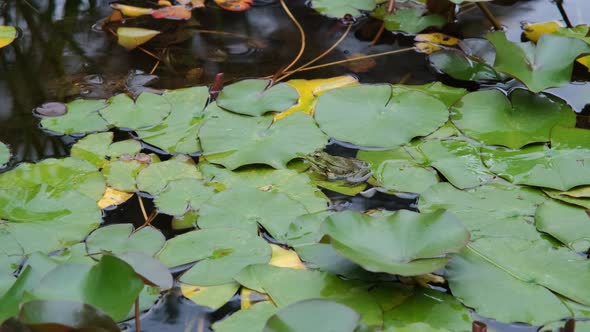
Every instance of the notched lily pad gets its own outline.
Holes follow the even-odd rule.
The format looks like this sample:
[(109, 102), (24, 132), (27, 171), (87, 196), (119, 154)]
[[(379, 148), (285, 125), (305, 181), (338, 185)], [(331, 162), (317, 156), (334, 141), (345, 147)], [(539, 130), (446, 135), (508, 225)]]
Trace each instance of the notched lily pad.
[(344, 212), (333, 215), (327, 218), (324, 227), (326, 234), (330, 236), (332, 245), (337, 252), (362, 266), (369, 271), (396, 274), (407, 276), (425, 274), (436, 270), (444, 266), (450, 258), (450, 254), (459, 252), (469, 240), (469, 233), (457, 218), (450, 213), (442, 210), (427, 214), (421, 214), (405, 210), (401, 210), (391, 215), (374, 217), (354, 212)]
[(40, 125), (44, 129), (52, 131), (60, 134), (71, 135), (79, 135), (89, 133), (105, 131), (109, 129), (110, 125), (100, 116), (99, 111), (107, 106), (104, 100), (76, 100), (67, 104), (67, 111), (64, 115), (58, 116), (46, 117), (42, 118)]
[(299, 97), (298, 91), (286, 83), (281, 83), (271, 86), (273, 80), (257, 79), (249, 79), (237, 82), (226, 87), (221, 91), (217, 100), (217, 105), (226, 110), (236, 113), (253, 116), (260, 116), (269, 112), (282, 112), (295, 105)]
[(447, 106), (441, 101), (425, 93), (414, 91), (408, 91), (407, 86), (403, 89), (394, 89), (391, 85), (381, 84), (377, 85), (362, 85), (331, 90), (319, 97), (316, 108), (315, 118), (322, 130), (332, 138), (364, 147), (394, 148), (407, 143), (414, 137), (428, 135), (444, 124), (448, 118)]
[(133, 139), (113, 143), (114, 134), (110, 132), (105, 133), (99, 133), (90, 135), (82, 139), (72, 146), (71, 152), (70, 156), (76, 158), (90, 162), (98, 168), (103, 168), (109, 159), (117, 158), (125, 154), (134, 155), (140, 152), (141, 148), (141, 144)]
[(100, 110), (100, 114), (110, 125), (125, 129), (133, 130), (142, 129), (160, 124), (169, 114), (171, 109), (171, 105), (163, 96), (151, 93), (143, 92), (135, 101), (125, 94), (120, 94), (109, 99), (109, 103), (107, 107)]
[(549, 141), (552, 128), (559, 126), (571, 127), (575, 126), (575, 114), (569, 105), (554, 97), (544, 94), (535, 94), (527, 90), (517, 89), (508, 97), (498, 90), (489, 90), (473, 92), (462, 98), (451, 110), (451, 120), (466, 135), (481, 141), (489, 145), (501, 145), (516, 149), (531, 143)]
[(165, 241), (164, 235), (158, 230), (150, 226), (135, 230), (132, 224), (115, 224), (100, 228), (89, 235), (85, 242), (88, 254), (95, 255), (104, 252), (109, 252), (115, 255), (130, 251), (141, 252), (151, 256), (155, 255), (164, 245)]

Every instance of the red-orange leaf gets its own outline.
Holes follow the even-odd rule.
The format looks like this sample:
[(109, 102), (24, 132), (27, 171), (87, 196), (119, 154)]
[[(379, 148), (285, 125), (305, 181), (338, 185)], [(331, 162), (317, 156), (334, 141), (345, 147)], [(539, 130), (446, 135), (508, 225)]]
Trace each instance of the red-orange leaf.
[(222, 8), (229, 11), (244, 11), (250, 9), (254, 2), (254, 0), (215, 0), (216, 4)]
[(191, 10), (183, 6), (171, 6), (169, 7), (164, 7), (160, 9), (154, 10), (151, 14), (153, 18), (160, 19), (183, 20), (187, 20), (191, 18), (192, 15)]

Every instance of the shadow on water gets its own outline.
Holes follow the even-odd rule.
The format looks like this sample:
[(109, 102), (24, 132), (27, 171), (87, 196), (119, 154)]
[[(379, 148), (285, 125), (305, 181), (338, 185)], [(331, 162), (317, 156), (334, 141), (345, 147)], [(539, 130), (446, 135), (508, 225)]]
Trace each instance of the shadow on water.
[[(105, 98), (130, 87), (125, 80), (130, 71), (151, 72), (156, 60), (138, 50), (128, 52), (118, 45), (112, 35), (96, 28), (111, 11), (106, 0), (0, 0), (0, 25), (19, 26), (21, 34), (17, 41), (0, 51), (0, 141), (9, 144), (15, 156), (10, 167), (24, 161), (35, 161), (50, 157), (62, 157), (69, 154), (69, 146), (75, 142), (75, 138), (51, 136), (39, 129), (38, 120), (31, 114), (34, 108), (47, 101), (67, 101), (81, 96)], [(164, 60), (155, 73), (160, 78), (153, 88), (176, 88), (201, 84), (210, 84), (216, 74), (223, 72), (227, 81), (248, 77), (270, 76), (291, 61), (299, 49), (299, 33), (275, 0), (264, 0), (247, 13), (232, 13), (212, 7), (205, 12), (196, 10), (194, 19), (175, 35), (174, 43), (164, 40), (158, 46)], [(209, 331), (211, 323), (240, 308), (238, 298), (214, 313), (185, 299), (174, 290), (167, 294), (147, 313), (142, 316), (143, 331)], [(353, 73), (363, 82), (381, 82), (417, 84), (449, 79), (439, 76), (430, 69), (424, 55), (409, 52), (376, 59), (372, 70)], [(380, 23), (365, 18), (357, 23), (352, 32), (323, 62), (335, 61), (357, 54), (370, 54), (412, 46), (412, 37), (385, 35), (375, 47), (369, 45)], [(549, 0), (523, 0), (508, 6), (490, 5), (506, 29), (510, 40), (520, 39), (522, 21), (535, 22), (561, 18), (557, 9)], [(308, 50), (302, 62), (310, 60), (328, 48), (340, 35), (342, 28), (337, 22), (325, 18), (306, 7), (302, 0), (288, 2), (305, 28), (308, 39)], [(327, 192), (335, 204), (345, 208), (362, 210), (376, 208), (415, 208), (415, 197), (401, 198), (378, 194), (370, 198), (350, 198)], [(574, 83), (565, 87), (549, 91), (567, 100), (580, 115), (580, 126), (590, 127), (589, 84)], [(478, 10), (473, 10), (460, 15), (460, 24), (448, 28), (466, 37), (482, 37), (491, 27)], [(133, 199), (116, 209), (105, 213), (105, 223), (143, 221), (137, 200)], [(574, 25), (590, 21), (590, 0), (566, 1), (571, 20)], [(317, 78), (351, 74), (351, 68), (344, 66), (334, 66), (295, 75), (291, 78)], [(491, 329), (497, 331), (534, 331), (532, 327), (492, 323)], [(161, 216), (153, 222), (168, 237), (172, 236), (169, 217)], [(352, 155), (354, 150), (334, 145), (329, 148), (335, 154)], [(159, 28), (175, 30), (179, 23), (162, 22)], [(129, 322), (126, 329), (134, 331), (133, 323)], [(146, 198), (147, 209), (152, 209), (152, 203)]]

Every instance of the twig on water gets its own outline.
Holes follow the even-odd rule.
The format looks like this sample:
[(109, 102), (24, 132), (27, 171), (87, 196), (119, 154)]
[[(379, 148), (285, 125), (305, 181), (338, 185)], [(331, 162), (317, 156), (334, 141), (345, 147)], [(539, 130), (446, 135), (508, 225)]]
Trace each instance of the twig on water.
[(290, 69), (300, 60), (304, 53), (306, 46), (306, 35), (304, 29), (296, 18), (291, 12), (286, 4), (284, 0), (280, 0), (281, 5), (286, 13), (296, 26), (299, 31), (300, 35), (301, 43), (300, 49), (298, 54), (292, 62), (283, 69), (281, 73), (285, 73)]
[[(382, 22), (382, 23), (379, 30), (375, 36), (372, 42), (371, 41), (371, 46), (374, 46), (380, 39), (385, 29), (385, 22)], [(389, 0), (387, 11), (387, 15), (392, 14), (395, 8), (395, 0)]]
[(555, 3), (565, 23), (568, 28), (573, 28), (573, 26), (563, 6), (563, 0), (555, 0)]

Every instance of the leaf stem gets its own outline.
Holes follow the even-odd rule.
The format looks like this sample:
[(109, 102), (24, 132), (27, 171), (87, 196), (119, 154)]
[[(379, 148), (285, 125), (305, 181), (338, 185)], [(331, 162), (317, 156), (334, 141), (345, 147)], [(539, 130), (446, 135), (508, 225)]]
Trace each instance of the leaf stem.
[[(374, 47), (381, 37), (385, 29), (385, 22), (383, 21), (381, 25), (379, 30), (372, 41), (370, 45)], [(395, 7), (395, 0), (389, 0), (387, 11), (387, 13), (388, 15), (392, 13), (394, 11)]]
[(485, 4), (480, 2), (475, 3), (485, 15), (490, 22), (491, 22), (494, 27), (495, 30), (502, 30), (502, 25)]
[(142, 199), (140, 195), (138, 194), (136, 194), (138, 199), (141, 211), (145, 221), (147, 222), (148, 218), (147, 212), (146, 212), (144, 204)]
[(563, 19), (566, 24), (567, 28), (573, 28), (573, 26), (568, 16), (566, 11), (563, 6), (563, 0), (555, 0), (555, 3)]
[(140, 319), (139, 317), (140, 313), (139, 308), (139, 295), (138, 295), (135, 301), (135, 322), (136, 332), (141, 332)]
[(300, 60), (304, 53), (306, 46), (306, 37), (304, 29), (296, 18), (291, 12), (286, 4), (284, 0), (280, 0), (281, 5), (286, 13), (296, 26), (300, 33), (301, 44), (299, 52), (295, 59), (280, 72), (285, 73), (291, 68)]

